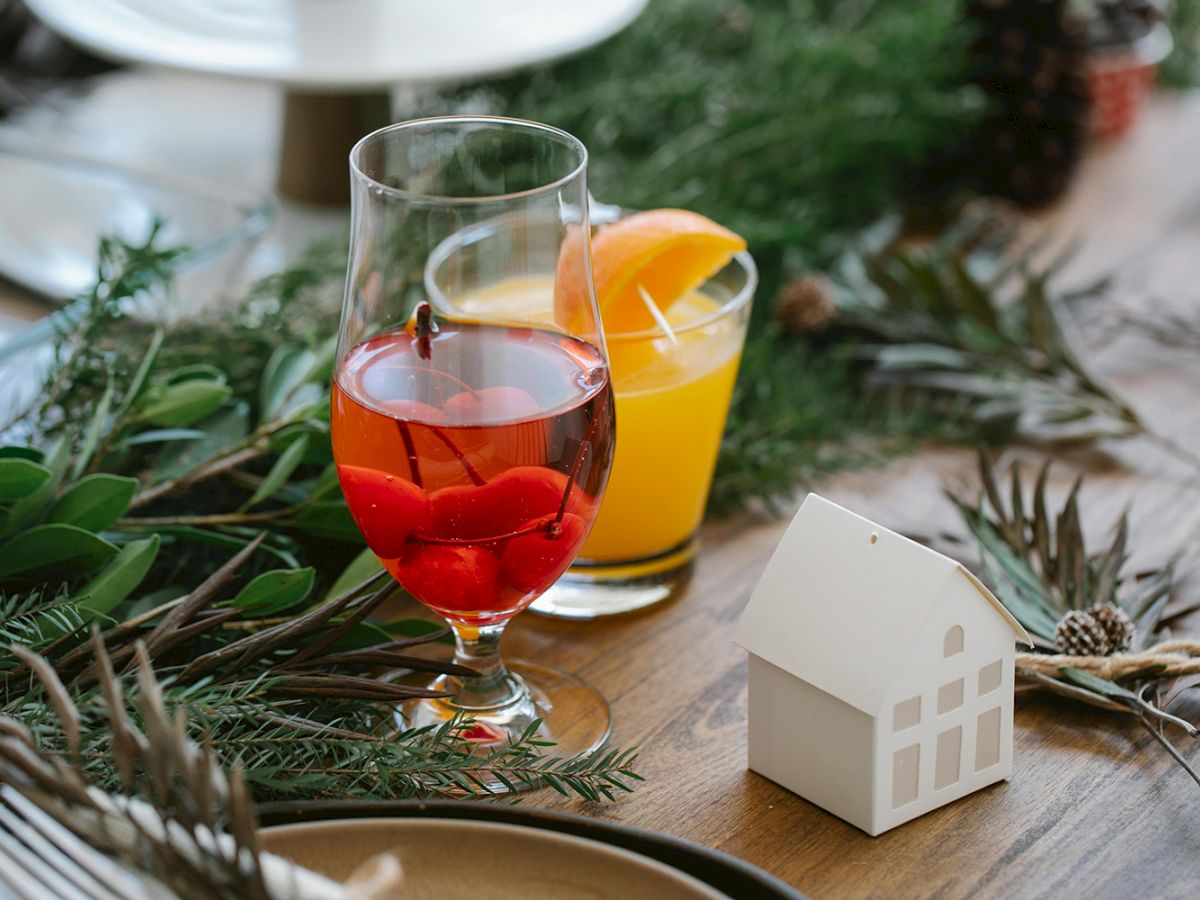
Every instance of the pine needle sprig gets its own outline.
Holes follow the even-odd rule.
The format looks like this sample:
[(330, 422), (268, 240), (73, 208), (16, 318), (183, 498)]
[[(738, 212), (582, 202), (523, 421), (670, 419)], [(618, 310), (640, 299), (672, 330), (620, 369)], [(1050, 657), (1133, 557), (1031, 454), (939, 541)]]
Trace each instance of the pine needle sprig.
[[(137, 784), (141, 798), (94, 791), (88, 774), (79, 766), (77, 737), (66, 757), (45, 751), (24, 724), (14, 718), (0, 718), (0, 781), (20, 794), (30, 804), (97, 850), (147, 874), (183, 898), (271, 897), (260, 866), (254, 811), (244, 783), (236, 768), (227, 778), (208, 749), (187, 739), (182, 719), (168, 715), (144, 649), (139, 648), (140, 729), (134, 725), (126, 711), (123, 689), (102, 646), (96, 642), (105, 712), (111, 732), (113, 764), (127, 793)], [(33, 655), (28, 659), (58, 711), (59, 724), (64, 732), (78, 734), (81, 713), (47, 661)]]
[(1131, 651), (1143, 650), (1157, 639), (1163, 613), (1174, 589), (1174, 564), (1131, 576), (1123, 572), (1128, 560), (1128, 513), (1122, 514), (1115, 527), (1111, 544), (1099, 552), (1089, 552), (1083, 533), (1079, 501), (1083, 477), (1077, 478), (1058, 512), (1053, 514), (1046, 494), (1050, 461), (1040, 468), (1030, 494), (1016, 465), (1010, 468), (1008, 489), (1002, 491), (993, 461), (982, 451), (979, 456), (979, 471), (983, 492), (978, 502), (951, 496), (979, 547), (986, 572), (1001, 601), (1021, 622), (1041, 649), (1056, 653), (1055, 627), (1066, 612), (1109, 603), (1127, 612), (1136, 627)]
[(1070, 294), (1053, 290), (1052, 280), (1067, 256), (1039, 266), (1030, 251), (1018, 252), (1015, 260), (1005, 260), (992, 243), (981, 248), (977, 235), (959, 233), (924, 246), (891, 245), (849, 260), (844, 267), (838, 319), (859, 339), (858, 355), (871, 366), (872, 382), (918, 395), (961, 398), (961, 414), (995, 439), (1016, 438), (1054, 445), (1146, 433), (1137, 414), (1090, 365), (1068, 305), (1102, 289), (1103, 283)]
[[(576, 758), (548, 757), (534, 727), (517, 742), (484, 753), (459, 736), (470, 720), (458, 718), (439, 728), (395, 732), (389, 705), (414, 696), (434, 696), (439, 694), (351, 674), (360, 661), (354, 650), (336, 653), (351, 658), (350, 669), (317, 653), (294, 665), (289, 660), (298, 654), (278, 647), (277, 632), (249, 647), (236, 640), (237, 651), (189, 671), (160, 639), (156, 646), (165, 674), (158, 690), (167, 709), (187, 712), (192, 738), (203, 741), (224, 764), (237, 764), (259, 799), (370, 797), (380, 799), (491, 793), (490, 784), (563, 787), (588, 800), (611, 799), (637, 781), (635, 750), (611, 750)], [(64, 688), (56, 703), (38, 688), (39, 672), (30, 668), (30, 654), (14, 648), (0, 694), (0, 713), (21, 721), (47, 745), (78, 753), (90, 778), (111, 790), (121, 786), (121, 763), (108, 752), (113, 737), (98, 714), (104, 704), (108, 666), (129, 670), (139, 659), (149, 662), (152, 652), (142, 638), (153, 636), (153, 628), (132, 629), (116, 626), (69, 650), (47, 669)], [(377, 645), (363, 656), (372, 670), (380, 652), (388, 664), (465, 674), (464, 669), (451, 663), (391, 653), (388, 645)], [(333, 632), (314, 617), (291, 634), (303, 650), (306, 636)], [(320, 608), (326, 623), (354, 604), (340, 597)], [(70, 731), (61, 730), (63, 695), (79, 712)], [(444, 632), (435, 631), (423, 636), (395, 641), (402, 648), (439, 639)], [(357, 603), (374, 596), (369, 584), (349, 593)]]
[[(978, 548), (986, 582), (1034, 640), (1037, 653), (1017, 655), (1017, 675), (1025, 683), (1106, 710), (1132, 715), (1199, 785), (1200, 775), (1166, 737), (1162, 728), (1168, 724), (1180, 728), (1192, 738), (1200, 737), (1200, 729), (1164, 709), (1183, 691), (1200, 684), (1200, 641), (1166, 639), (1166, 611), (1176, 585), (1173, 560), (1147, 572), (1127, 573), (1129, 529), (1127, 512), (1118, 520), (1111, 543), (1099, 552), (1089, 552), (1083, 535), (1079, 496), (1083, 478), (1077, 478), (1059, 510), (1053, 511), (1047, 497), (1048, 462), (1040, 468), (1029, 501), (1017, 465), (1011, 467), (1007, 502), (994, 463), (981, 451), (978, 466), (983, 489), (977, 500), (951, 496)], [(1133, 624), (1130, 647), (1108, 656), (1064, 656), (1057, 641), (1057, 624), (1074, 611), (1107, 606), (1122, 610)]]
[(41, 434), (52, 434), (55, 429), (73, 421), (84, 420), (82, 413), (103, 397), (107, 386), (130, 376), (136, 364), (132, 356), (112, 346), (102, 338), (113, 324), (153, 305), (153, 295), (161, 296), (172, 277), (172, 264), (187, 248), (180, 245), (163, 245), (160, 239), (164, 222), (155, 220), (141, 242), (130, 242), (111, 236), (99, 238), (96, 282), (89, 292), (74, 303), (60, 320), (60, 338), (55, 347), (55, 364), (40, 393), (34, 415)]
[(930, 150), (969, 132), (983, 112), (982, 95), (969, 84), (968, 29), (957, 0), (929, 0), (918, 7), (874, 0), (847, 5), (793, 0), (658, 0), (616, 38), (570, 59), (498, 82), (467, 85), (426, 98), (423, 111), (489, 112), (544, 120), (577, 135), (588, 147), (592, 161), (588, 180), (599, 199), (635, 208), (682, 206), (702, 213), (741, 233), (758, 249), (769, 243), (786, 243), (811, 252), (838, 230), (855, 227), (894, 203)]
[[(10, 827), (10, 810), (24, 820), (20, 828), (26, 856), (48, 850), (85, 880), (94, 876), (127, 896), (159, 896), (161, 887), (184, 900), (232, 898), (251, 900), (335, 900), (345, 895), (342, 886), (260, 850), (257, 814), (241, 768), (223, 769), (211, 742), (194, 740), (181, 707), (170, 708), (144, 645), (136, 646), (136, 684), (126, 689), (96, 631), (92, 633), (100, 686), (97, 711), (80, 709), (49, 663), (35, 654), (23, 654), (56, 711), (58, 728), (69, 737), (66, 754), (46, 746), (46, 741), (18, 719), (0, 715), (0, 818), (0, 827)], [(84, 765), (79, 740), (80, 722), (89, 717), (102, 718), (107, 732), (106, 753), (119, 783), (101, 787)], [(101, 868), (86, 847), (123, 863), (124, 869)], [(71, 846), (60, 829), (67, 829), (80, 844)]]

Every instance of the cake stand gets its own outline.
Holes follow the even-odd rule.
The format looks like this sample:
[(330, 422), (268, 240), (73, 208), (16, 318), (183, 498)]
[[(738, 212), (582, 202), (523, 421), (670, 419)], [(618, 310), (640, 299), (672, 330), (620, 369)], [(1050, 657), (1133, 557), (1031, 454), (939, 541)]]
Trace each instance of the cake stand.
[(647, 0), (605, 0), (589, 4), (557, 0), (201, 0), (26, 0), (27, 5), (51, 28), (107, 58), (281, 84), (285, 97), (278, 169), (278, 190), (287, 198), (310, 203), (341, 204), (347, 201), (346, 154), (356, 139), (390, 119), (390, 88), (397, 83), (445, 82), (506, 72), (563, 56), (600, 42), (634, 20)]

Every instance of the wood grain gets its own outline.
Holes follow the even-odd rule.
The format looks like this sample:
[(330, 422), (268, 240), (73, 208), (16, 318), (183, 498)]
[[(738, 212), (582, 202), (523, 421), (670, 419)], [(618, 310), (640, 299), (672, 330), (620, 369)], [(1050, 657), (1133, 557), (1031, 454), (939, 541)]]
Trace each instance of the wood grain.
[[(1136, 723), (1046, 696), (1024, 695), (1017, 702), (1014, 777), (874, 839), (745, 769), (745, 654), (730, 642), (733, 625), (787, 522), (748, 516), (707, 525), (697, 573), (687, 594), (670, 605), (636, 616), (593, 623), (568, 623), (520, 615), (506, 640), (506, 652), (561, 666), (590, 680), (612, 700), (618, 745), (640, 745), (646, 785), (611, 807), (582, 804), (542, 791), (526, 801), (681, 836), (741, 856), (816, 897), (1195, 897), (1200, 889), (1200, 790)], [(1200, 360), (1180, 350), (1166, 351), (1128, 329), (1112, 330), (1114, 305), (1143, 310), (1161, 302), (1200, 313), (1197, 252), (1200, 235), (1200, 169), (1179, 163), (1200, 149), (1200, 98), (1157, 100), (1148, 121), (1126, 142), (1094, 152), (1074, 196), (1036, 227), (1085, 241), (1065, 277), (1082, 281), (1122, 262), (1112, 296), (1085, 317), (1097, 364), (1156, 429), (1187, 447), (1200, 447)], [(1061, 497), (1078, 469), (1089, 473), (1083, 499), (1088, 535), (1101, 541), (1123, 509), (1130, 506), (1135, 564), (1152, 564), (1180, 551), (1185, 597), (1200, 600), (1200, 472), (1141, 438), (1061, 457), (1052, 482)], [(947, 484), (975, 485), (973, 454), (968, 451), (931, 447), (886, 469), (842, 476), (819, 485), (821, 493), (897, 530), (930, 539), (952, 553), (970, 558), (961, 527), (941, 492)], [(1200, 748), (1176, 730), (1170, 736), (1200, 766)], [(1005, 457), (1037, 464), (1040, 455), (1023, 449)], [(1200, 716), (1200, 703), (1193, 701), (1185, 713)]]

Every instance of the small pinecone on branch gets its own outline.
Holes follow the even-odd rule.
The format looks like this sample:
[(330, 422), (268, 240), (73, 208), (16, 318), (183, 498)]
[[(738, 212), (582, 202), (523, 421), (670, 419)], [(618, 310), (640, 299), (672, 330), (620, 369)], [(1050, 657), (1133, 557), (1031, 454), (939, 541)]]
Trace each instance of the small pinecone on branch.
[(1105, 656), (1109, 654), (1111, 646), (1106, 628), (1089, 610), (1069, 610), (1056, 625), (1055, 639), (1060, 651), (1067, 655), (1080, 656)]
[(1110, 604), (1103, 604), (1086, 609), (1070, 610), (1060, 620), (1055, 631), (1055, 641), (1062, 653), (1077, 656), (1105, 656), (1128, 649), (1132, 642), (1134, 631), (1133, 622), (1125, 612)]
[(805, 275), (794, 280), (784, 287), (777, 302), (776, 314), (780, 323), (788, 332), (799, 334), (822, 330), (832, 322), (836, 315), (837, 307), (826, 280), (818, 275)]
[(1092, 607), (1091, 613), (1104, 628), (1108, 636), (1111, 648), (1110, 653), (1119, 653), (1128, 650), (1132, 644), (1135, 632), (1135, 626), (1130, 616), (1123, 610), (1111, 604), (1106, 604)]

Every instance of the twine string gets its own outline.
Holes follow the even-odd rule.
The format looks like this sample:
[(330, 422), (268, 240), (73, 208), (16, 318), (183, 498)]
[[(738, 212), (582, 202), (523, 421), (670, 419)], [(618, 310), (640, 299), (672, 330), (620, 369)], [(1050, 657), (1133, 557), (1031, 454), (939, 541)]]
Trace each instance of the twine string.
[(1080, 656), (1063, 654), (1017, 653), (1015, 661), (1016, 668), (1054, 677), (1064, 668), (1075, 668), (1104, 679), (1114, 681), (1153, 668), (1157, 677), (1168, 677), (1200, 674), (1200, 640), (1171, 640), (1156, 645), (1138, 653), (1105, 656), (1091, 655)]

